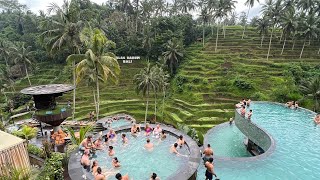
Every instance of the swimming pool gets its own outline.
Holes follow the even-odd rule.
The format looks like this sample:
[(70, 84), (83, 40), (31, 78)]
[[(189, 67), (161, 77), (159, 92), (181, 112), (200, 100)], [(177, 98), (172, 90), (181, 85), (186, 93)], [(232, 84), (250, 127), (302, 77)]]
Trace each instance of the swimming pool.
[[(128, 173), (131, 178), (141, 180), (148, 180), (153, 172), (158, 174), (161, 179), (190, 179), (195, 180), (196, 171), (199, 165), (200, 159), (200, 153), (196, 142), (186, 135), (175, 129), (174, 128), (162, 125), (162, 129), (166, 130), (167, 138), (162, 141), (154, 137), (150, 137), (151, 142), (154, 143), (154, 149), (150, 152), (143, 148), (146, 143), (147, 137), (145, 137), (144, 133), (139, 134), (138, 137), (133, 137), (130, 133), (130, 126), (123, 127), (116, 129), (117, 137), (117, 141), (108, 145), (114, 146), (115, 153), (115, 157), (117, 157), (121, 164), (121, 168), (113, 168), (111, 162), (112, 158), (107, 155), (107, 147), (103, 150), (96, 152), (96, 156), (94, 156), (92, 160), (97, 160), (100, 166), (104, 172), (109, 172), (114, 173), (107, 178), (113, 180), (116, 172), (119, 172), (124, 175)], [(69, 176), (74, 180), (82, 179), (84, 174), (87, 179), (93, 179), (91, 172), (86, 172), (81, 166), (79, 162), (81, 156), (78, 150), (75, 150), (70, 157), (68, 167)], [(177, 156), (169, 151), (172, 144), (176, 142), (177, 138), (182, 133), (187, 143), (182, 148), (178, 148), (178, 152), (187, 156)], [(128, 138), (129, 142), (127, 145), (123, 145), (121, 141), (121, 134), (125, 133)], [(108, 130), (103, 132), (104, 135)]]
[[(295, 110), (287, 108), (280, 104), (264, 102), (254, 102), (250, 107), (253, 111), (252, 121), (267, 131), (273, 138), (276, 142), (276, 146), (274, 152), (268, 156), (260, 159), (258, 155), (255, 160), (245, 157), (235, 160), (224, 160), (218, 157), (215, 161), (215, 170), (218, 176), (222, 179), (296, 179), (320, 179), (320, 151), (320, 127), (316, 127), (313, 121), (315, 113), (302, 109)], [(218, 142), (214, 140), (214, 134), (208, 134), (209, 139), (207, 141), (217, 148), (216, 152), (216, 156), (235, 157), (233, 152), (242, 151), (243, 147), (239, 146), (224, 146), (225, 150), (223, 153), (219, 153), (219, 146), (214, 143)], [(238, 137), (242, 133), (238, 130), (233, 132), (234, 128), (227, 126), (221, 128), (222, 133), (228, 134), (234, 132), (233, 136)], [(204, 179), (204, 169), (202, 165), (198, 169), (198, 179)], [(229, 150), (235, 148), (238, 150)]]
[(123, 126), (127, 126), (131, 124), (131, 121), (127, 120), (124, 118), (120, 118), (119, 120), (115, 120), (111, 123), (110, 127), (111, 125), (111, 128), (118, 128)]

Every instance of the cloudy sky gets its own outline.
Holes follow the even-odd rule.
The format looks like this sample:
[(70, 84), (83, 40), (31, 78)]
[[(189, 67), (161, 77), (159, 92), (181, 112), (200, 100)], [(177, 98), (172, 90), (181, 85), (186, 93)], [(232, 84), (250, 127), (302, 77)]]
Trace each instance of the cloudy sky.
[[(23, 4), (27, 5), (30, 10), (36, 13), (38, 13), (39, 10), (46, 10), (49, 4), (53, 2), (54, 2), (60, 5), (63, 3), (63, 0), (19, 0), (20, 3)], [(248, 9), (244, 4), (246, 0), (236, 0), (237, 4), (236, 5), (236, 11), (238, 14), (243, 11), (247, 12)], [(255, 6), (250, 10), (250, 14), (249, 17), (250, 18), (259, 14), (261, 7), (261, 6), (259, 3), (255, 2)], [(99, 4), (106, 2), (106, 0), (91, 0), (91, 1), (96, 3)]]

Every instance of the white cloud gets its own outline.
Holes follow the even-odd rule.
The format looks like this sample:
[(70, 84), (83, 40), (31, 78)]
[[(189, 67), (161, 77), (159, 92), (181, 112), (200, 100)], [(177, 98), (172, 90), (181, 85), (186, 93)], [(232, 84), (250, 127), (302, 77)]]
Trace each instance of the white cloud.
[[(22, 4), (26, 4), (31, 11), (35, 13), (38, 13), (39, 10), (43, 10), (46, 12), (47, 9), (50, 4), (51, 3), (53, 2), (59, 5), (62, 5), (63, 1), (64, 0), (20, 0), (18, 1)], [(245, 11), (247, 14), (248, 6), (247, 8), (244, 4), (246, 0), (238, 0), (236, 6), (236, 11), (239, 15), (241, 13), (239, 12)], [(257, 2), (255, 2), (255, 5), (251, 8), (249, 16), (250, 19), (255, 16), (259, 14), (261, 7), (261, 5)], [(94, 2), (98, 4), (101, 4), (106, 2), (106, 0), (92, 0), (90, 1)]]

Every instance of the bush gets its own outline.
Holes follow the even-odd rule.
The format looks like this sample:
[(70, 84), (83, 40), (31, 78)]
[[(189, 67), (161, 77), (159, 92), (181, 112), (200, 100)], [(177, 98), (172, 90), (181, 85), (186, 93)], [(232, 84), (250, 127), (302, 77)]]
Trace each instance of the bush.
[(63, 169), (64, 154), (62, 153), (54, 152), (51, 154), (51, 158), (47, 158), (44, 165), (43, 170), (40, 174), (38, 178), (38, 179), (43, 180), (53, 179), (56, 180), (64, 180), (63, 175), (64, 167)]
[(263, 101), (268, 100), (268, 97), (264, 94), (260, 92), (257, 92), (253, 93), (250, 97), (251, 99), (259, 101)]
[(13, 108), (15, 109), (25, 104), (31, 100), (31, 96), (29, 95), (20, 94), (16, 94), (12, 99), (13, 103)]
[(233, 84), (237, 87), (244, 90), (252, 89), (253, 87), (251, 84), (251, 83), (241, 79), (236, 79)]
[(43, 150), (35, 145), (31, 144), (28, 144), (27, 151), (28, 149), (28, 153), (32, 154), (41, 158), (45, 158), (45, 154), (44, 154)]

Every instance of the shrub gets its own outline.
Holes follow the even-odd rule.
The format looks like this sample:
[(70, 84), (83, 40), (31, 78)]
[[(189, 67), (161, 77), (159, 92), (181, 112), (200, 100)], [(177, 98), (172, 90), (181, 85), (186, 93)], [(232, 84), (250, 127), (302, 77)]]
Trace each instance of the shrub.
[(41, 158), (45, 158), (45, 154), (44, 154), (43, 150), (35, 145), (31, 144), (28, 144), (27, 149), (30, 154), (32, 154)]
[(237, 87), (241, 89), (247, 90), (248, 89), (252, 89), (253, 87), (251, 84), (251, 83), (241, 79), (236, 79), (233, 84)]
[(47, 158), (44, 165), (43, 170), (40, 174), (38, 178), (41, 180), (53, 179), (56, 180), (63, 180), (63, 173), (64, 169), (63, 166), (64, 154), (62, 153), (54, 152), (51, 154), (51, 158)]
[(250, 97), (251, 99), (256, 100), (262, 101), (267, 100), (268, 100), (268, 97), (264, 94), (260, 92), (257, 92), (253, 93)]
[(197, 77), (193, 77), (192, 82), (196, 84), (200, 82), (201, 79)]

